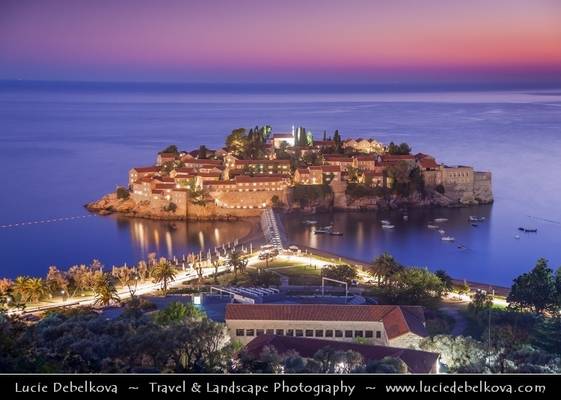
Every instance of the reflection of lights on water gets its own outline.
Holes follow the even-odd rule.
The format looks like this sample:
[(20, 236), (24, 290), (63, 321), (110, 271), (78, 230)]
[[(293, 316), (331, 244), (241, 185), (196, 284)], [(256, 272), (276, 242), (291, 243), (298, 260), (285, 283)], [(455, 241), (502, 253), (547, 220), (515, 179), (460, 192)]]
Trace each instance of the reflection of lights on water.
[(167, 231), (165, 236), (166, 244), (168, 255), (170, 258), (173, 254), (173, 250), (172, 239), (171, 233), (168, 231)]
[(361, 221), (359, 221), (357, 225), (356, 238), (356, 242), (361, 248), (364, 241), (364, 229), (363, 222)]
[(153, 233), (156, 246), (156, 248), (160, 249), (159, 248), (160, 246), (160, 242), (159, 231), (156, 229), (154, 229)]
[(204, 236), (203, 232), (201, 231), (200, 230), (198, 235), (199, 237), (199, 242), (200, 248), (204, 248), (205, 247)]
[(220, 232), (218, 228), (214, 228), (214, 233), (215, 243), (220, 243)]
[(146, 244), (147, 239), (145, 233), (143, 224), (138, 222), (133, 222), (132, 225), (132, 230), (133, 240), (138, 243), (139, 246), (142, 253), (145, 253), (147, 246), (147, 242)]

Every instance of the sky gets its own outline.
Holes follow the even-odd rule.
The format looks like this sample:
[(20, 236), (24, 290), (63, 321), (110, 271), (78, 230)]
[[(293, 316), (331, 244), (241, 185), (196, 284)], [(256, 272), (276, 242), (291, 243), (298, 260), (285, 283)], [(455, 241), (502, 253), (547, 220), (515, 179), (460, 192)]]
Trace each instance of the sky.
[(0, 0), (0, 79), (185, 82), (298, 82), (369, 83), (414, 82), (434, 83), (451, 82), (514, 82), (561, 83), (561, 0), (395, 0), (389, 1), (367, 0), (199, 0)]

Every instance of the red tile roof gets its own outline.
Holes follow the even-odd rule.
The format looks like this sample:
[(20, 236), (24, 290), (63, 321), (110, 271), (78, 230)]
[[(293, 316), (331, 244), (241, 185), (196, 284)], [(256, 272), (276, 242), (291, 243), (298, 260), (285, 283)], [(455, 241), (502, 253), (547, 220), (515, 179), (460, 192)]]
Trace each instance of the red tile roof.
[(419, 165), (424, 169), (437, 169), (439, 166), (434, 159), (429, 157), (425, 157), (418, 160)]
[(315, 304), (227, 304), (225, 320), (271, 320), (326, 321), (362, 321), (366, 322), (379, 321), (383, 322), (389, 339), (395, 338), (407, 333), (411, 332), (423, 337), (428, 335), (424, 323), (424, 312), (422, 307), (416, 306), (374, 305), (337, 305)]
[(416, 156), (410, 155), (390, 154), (385, 154), (381, 156), (384, 161), (399, 160), (414, 160)]
[(159, 172), (161, 168), (156, 166), (151, 166), (147, 167), (137, 167), (133, 168), (133, 170), (140, 173)]
[(274, 139), (280, 139), (293, 138), (294, 136), (290, 133), (275, 133), (277, 134), (273, 134), (272, 137)]
[(338, 341), (321, 339), (296, 337), (269, 335), (262, 335), (255, 338), (245, 346), (245, 351), (249, 354), (256, 357), (260, 355), (265, 346), (270, 346), (275, 348), (280, 355), (284, 354), (292, 349), (297, 352), (303, 357), (308, 358), (312, 358), (317, 351), (325, 347), (329, 347), (337, 351), (344, 351), (351, 350), (361, 354), (365, 362), (379, 360), (385, 357), (391, 357), (400, 359), (407, 365), (409, 373), (429, 373), (434, 372), (436, 361), (437, 363), (440, 354), (417, 350), (384, 346), (379, 346)]
[(262, 164), (266, 165), (269, 164), (273, 164), (290, 165), (290, 160), (282, 160), (276, 159), (272, 160), (268, 159), (257, 159), (253, 160), (236, 160), (235, 163), (238, 164), (245, 165), (258, 164)]
[(342, 156), (338, 155), (325, 155), (324, 158), (325, 161), (330, 162), (345, 162), (352, 163), (352, 161), (353, 161), (351, 157)]

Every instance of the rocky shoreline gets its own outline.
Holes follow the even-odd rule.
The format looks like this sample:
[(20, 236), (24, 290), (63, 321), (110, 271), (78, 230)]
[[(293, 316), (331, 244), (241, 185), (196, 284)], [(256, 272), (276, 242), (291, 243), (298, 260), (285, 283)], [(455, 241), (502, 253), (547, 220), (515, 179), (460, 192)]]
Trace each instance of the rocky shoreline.
[[(393, 210), (416, 208), (460, 208), (493, 203), (493, 198), (483, 199), (475, 199), (468, 202), (462, 202), (431, 190), (425, 196), (415, 193), (407, 197), (402, 197), (394, 195), (385, 197), (370, 196), (368, 197), (354, 198), (343, 193), (337, 193), (303, 206), (294, 202), (281, 208), (285, 212), (289, 213), (296, 212), (301, 212), (310, 214), (318, 212), (335, 211), (370, 211)], [(119, 214), (127, 217), (157, 220), (179, 221), (183, 220), (204, 221), (237, 221), (249, 217), (255, 217), (261, 215), (262, 209), (226, 209), (218, 207), (212, 203), (207, 203), (206, 205), (190, 206), (188, 214), (181, 214), (153, 207), (147, 202), (138, 202), (130, 198), (126, 199), (118, 198), (117, 193), (110, 193), (98, 200), (89, 203), (84, 206), (88, 211), (102, 215)]]

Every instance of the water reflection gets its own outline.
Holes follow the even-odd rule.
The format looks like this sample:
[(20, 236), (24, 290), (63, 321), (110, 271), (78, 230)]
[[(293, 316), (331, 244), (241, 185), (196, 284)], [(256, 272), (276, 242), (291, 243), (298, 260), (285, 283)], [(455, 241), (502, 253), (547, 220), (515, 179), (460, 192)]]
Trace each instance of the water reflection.
[[(426, 266), (432, 269), (446, 269), (455, 277), (485, 279), (491, 269), (491, 246), (490, 233), (492, 229), (492, 205), (471, 208), (411, 210), (407, 214), (408, 218), (404, 220), (402, 212), (343, 212), (319, 214), (313, 216), (320, 226), (334, 224), (334, 230), (344, 232), (344, 237), (314, 234), (314, 227), (302, 224), (303, 217), (299, 215), (287, 215), (284, 220), (286, 229), (291, 241), (333, 253), (344, 255), (362, 261), (370, 261), (384, 252), (389, 252), (401, 262), (408, 265)], [(485, 217), (485, 221), (473, 226), (469, 219), (470, 214)], [(387, 220), (396, 228), (383, 230), (381, 220)], [(442, 236), (451, 236), (456, 239), (452, 242), (442, 241)], [(491, 281), (500, 283), (503, 277), (491, 277)], [(426, 225), (435, 225), (439, 228), (429, 229)], [(437, 223), (434, 219), (446, 219)]]
[(193, 252), (197, 253), (201, 251), (206, 252), (211, 249), (244, 237), (250, 233), (252, 222), (209, 222), (187, 221), (175, 221), (171, 222), (119, 217), (115, 216), (116, 221), (120, 231), (128, 230), (135, 255), (140, 259), (145, 259), (149, 253), (154, 252), (160, 256), (173, 257)]

